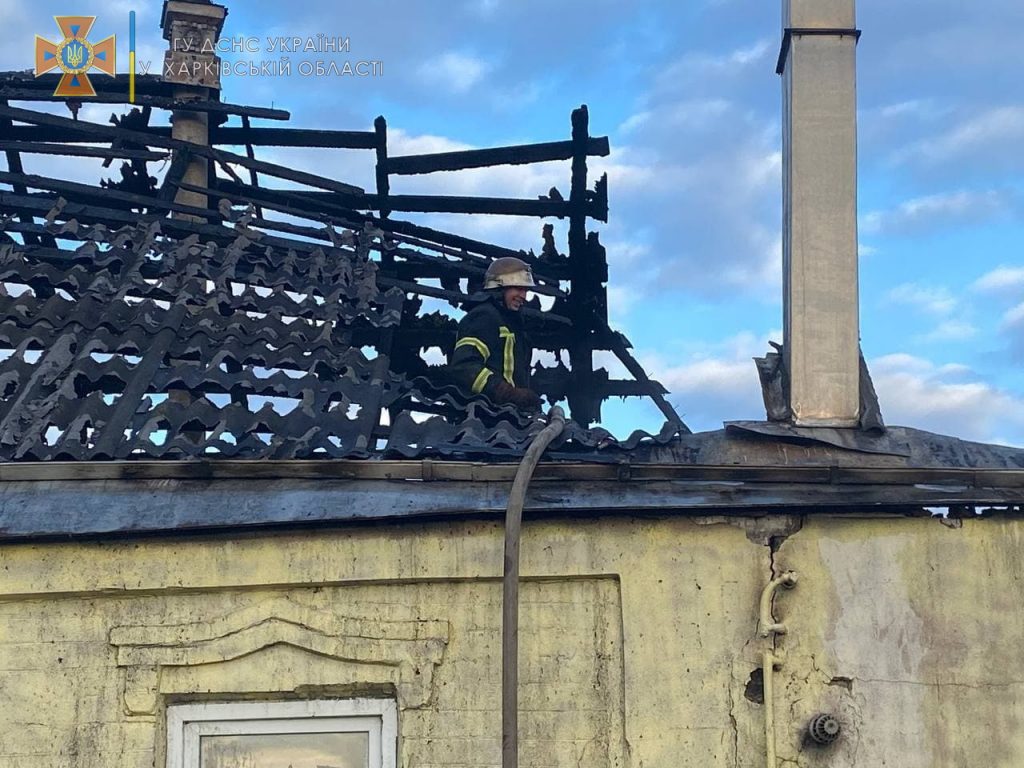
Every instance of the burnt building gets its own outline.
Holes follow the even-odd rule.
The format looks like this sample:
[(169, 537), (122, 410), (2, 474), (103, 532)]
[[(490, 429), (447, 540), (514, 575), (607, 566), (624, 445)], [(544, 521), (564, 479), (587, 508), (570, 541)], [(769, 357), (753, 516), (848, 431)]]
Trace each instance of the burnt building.
[[(283, 110), (230, 104), (207, 77), (137, 78), (133, 107), (126, 76), (96, 80), (93, 100), (123, 111), (110, 126), (30, 109), (32, 101), (50, 101), (59, 77), (3, 76), (0, 275), (0, 480), (0, 661), (5, 725), (0, 729), (0, 765), (105, 766), (528, 766), (1012, 766), (1020, 761), (1020, 666), (1011, 650), (1024, 639), (1019, 610), (1024, 451), (885, 425), (858, 347), (857, 321), (853, 3), (788, 2), (779, 62), (785, 92), (785, 341), (759, 363), (767, 417), (692, 435), (607, 321), (605, 251), (587, 221), (607, 218), (607, 180), (588, 180), (586, 158), (610, 152), (607, 139), (591, 136), (585, 107), (573, 112), (567, 141), (419, 156), (389, 156), (384, 118), (369, 132), (254, 127), (251, 120), (286, 120)], [(545, 298), (527, 309), (533, 339), (560, 362), (536, 370), (537, 388), (571, 415), (536, 418), (458, 392), (421, 353), (455, 344), (454, 319), (422, 308), (423, 296), (461, 306), (493, 259), (509, 254), (531, 263)], [(390, 176), (549, 160), (569, 162), (566, 196), (553, 189), (533, 200), (394, 195)], [(540, 229), (539, 256), (412, 224), (401, 216), (425, 210), (567, 218), (567, 244)], [(376, 155), (375, 190), (256, 159), (264, 145), (361, 148)], [(666, 416), (662, 432), (617, 438), (596, 428), (602, 400), (615, 395), (652, 397)], [(123, 161), (118, 178), (91, 185), (30, 174), (21, 159), (48, 152)], [(222, 6), (173, 0), (164, 5), (165, 36), (212, 39), (221, 33)], [(633, 376), (619, 381), (593, 366), (594, 350), (612, 351)], [(170, 162), (159, 182), (147, 163)]]

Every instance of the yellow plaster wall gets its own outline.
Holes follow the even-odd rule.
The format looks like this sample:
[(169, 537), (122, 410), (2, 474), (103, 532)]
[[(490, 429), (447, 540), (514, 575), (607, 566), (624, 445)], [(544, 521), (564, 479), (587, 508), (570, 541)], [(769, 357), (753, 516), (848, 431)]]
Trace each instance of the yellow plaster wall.
[[(772, 554), (766, 543), (786, 522), (694, 518), (610, 519), (527, 521), (522, 551), (520, 764), (524, 767), (637, 768), (764, 766), (764, 708), (749, 682), (765, 646), (756, 628), (758, 596), (772, 572), (790, 568), (801, 574), (797, 588), (776, 598), (776, 614), (790, 629), (776, 641), (786, 660), (776, 674), (780, 766), (1017, 766), (1024, 763), (1023, 708), (1017, 701), (1024, 679), (1019, 522), (974, 519), (955, 529), (926, 519), (809, 519)], [(397, 698), (400, 714), (400, 765), (409, 768), (499, 765), (500, 761), (500, 524), (476, 521), (138, 541), (17, 545), (0, 548), (0, 767), (163, 768), (165, 706), (181, 701), (382, 695)], [(818, 711), (835, 712), (844, 723), (844, 737), (827, 751), (803, 744), (802, 728)]]
[(818, 711), (839, 712), (847, 734), (826, 751), (803, 744), (798, 731), (779, 728), (780, 755), (803, 766), (892, 766), (902, 768), (1016, 768), (1024, 764), (1024, 571), (1021, 521), (1005, 519), (974, 519), (948, 526), (936, 520), (860, 519), (815, 517), (807, 520), (801, 532), (785, 541), (775, 559), (779, 567), (799, 570), (799, 585), (791, 592), (779, 593), (777, 613), (785, 617), (790, 631), (778, 644), (786, 649), (786, 663), (778, 673), (784, 684), (778, 695), (788, 722), (804, 723)]
[[(0, 587), (0, 690), (5, 724), (0, 731), (0, 766), (162, 766), (164, 706), (179, 701), (354, 695), (396, 695), (400, 707), (401, 765), (419, 768), (500, 764), (500, 640), (502, 531), (492, 522), (349, 528), (319, 532), (4, 547)], [(683, 520), (532, 521), (526, 525), (522, 550), (521, 659), (521, 766), (579, 767), (679, 765), (682, 754), (700, 755), (702, 766), (733, 766), (736, 746), (732, 698), (735, 656), (752, 634), (751, 609), (767, 570), (767, 550), (750, 542), (741, 528)]]

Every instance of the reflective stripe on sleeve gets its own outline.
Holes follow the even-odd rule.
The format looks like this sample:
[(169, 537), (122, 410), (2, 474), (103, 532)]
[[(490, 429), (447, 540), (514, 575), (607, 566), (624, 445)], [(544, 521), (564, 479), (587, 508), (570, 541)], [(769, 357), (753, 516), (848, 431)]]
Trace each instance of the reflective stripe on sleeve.
[(473, 382), (471, 389), (473, 394), (480, 394), (493, 372), (486, 367), (481, 369), (481, 370)]
[(475, 337), (467, 337), (459, 338), (455, 345), (455, 349), (464, 346), (470, 346), (476, 349), (482, 356), (485, 361), (489, 358), (490, 354), (489, 349), (483, 341)]

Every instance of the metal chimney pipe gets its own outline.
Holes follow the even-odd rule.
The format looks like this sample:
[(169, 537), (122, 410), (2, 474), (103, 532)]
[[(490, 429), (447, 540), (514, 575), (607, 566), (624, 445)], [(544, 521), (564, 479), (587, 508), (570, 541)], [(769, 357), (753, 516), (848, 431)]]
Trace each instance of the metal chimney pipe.
[(853, 427), (859, 423), (859, 332), (856, 194), (856, 44), (860, 33), (855, 27), (855, 0), (783, 0), (783, 37), (777, 70), (783, 80), (783, 214), (784, 358), (789, 381), (789, 403), (794, 424), (806, 426)]

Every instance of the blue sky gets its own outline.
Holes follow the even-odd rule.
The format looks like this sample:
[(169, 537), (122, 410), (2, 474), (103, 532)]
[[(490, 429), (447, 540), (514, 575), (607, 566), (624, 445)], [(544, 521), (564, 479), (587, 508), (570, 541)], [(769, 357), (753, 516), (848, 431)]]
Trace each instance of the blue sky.
[[(765, 418), (752, 357), (768, 351), (768, 339), (781, 340), (780, 82), (774, 71), (780, 41), (781, 4), (763, 0), (611, 1), (462, 0), (346, 4), (254, 1), (230, 3), (224, 35), (236, 38), (321, 35), (349, 37), (348, 54), (291, 54), (293, 69), (300, 60), (381, 61), (382, 77), (225, 77), (224, 100), (268, 104), (291, 110), (294, 126), (368, 129), (378, 113), (388, 117), (392, 154), (567, 139), (572, 107), (588, 104), (593, 135), (609, 135), (613, 152), (590, 167), (609, 174), (610, 222), (596, 225), (609, 252), (612, 324), (629, 336), (642, 363), (672, 391), (671, 399), (693, 430), (717, 429), (724, 420)], [(1024, 6), (1020, 1), (861, 0), (858, 4), (859, 189), (861, 337), (886, 421), (978, 440), (1024, 445), (1024, 151), (1024, 57), (1019, 42)], [(128, 10), (138, 13), (139, 59), (160, 62), (165, 44), (158, 31), (160, 3), (100, 2), (78, 4), (0, 0), (0, 69), (30, 68), (34, 35), (57, 37), (53, 14), (98, 15), (93, 40), (116, 32), (122, 72), (126, 64)], [(554, 186), (568, 193), (568, 163), (393, 179), (392, 191), (534, 197)], [(372, 187), (372, 153), (267, 149), (258, 156)], [(434, 215), (427, 223), (515, 247), (540, 248), (540, 220)], [(637, 426), (656, 430), (662, 418), (650, 402), (607, 403), (605, 425), (620, 435)], [(98, 167), (32, 157), (27, 170), (97, 180)], [(111, 109), (87, 106), (82, 117), (105, 122)], [(264, 50), (235, 57), (274, 60), (281, 54)], [(556, 237), (564, 250), (565, 223), (555, 221)]]

